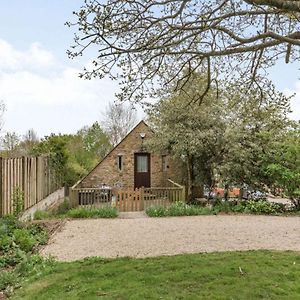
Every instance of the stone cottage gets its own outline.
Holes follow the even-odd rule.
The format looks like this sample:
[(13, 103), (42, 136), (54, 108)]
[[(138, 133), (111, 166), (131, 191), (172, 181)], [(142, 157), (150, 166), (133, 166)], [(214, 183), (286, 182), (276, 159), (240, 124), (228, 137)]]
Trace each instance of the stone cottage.
[(152, 153), (145, 148), (146, 141), (154, 134), (150, 127), (143, 121), (140, 121), (117, 146), (113, 148), (107, 156), (86, 176), (76, 184), (73, 188), (97, 188), (105, 186), (113, 188), (128, 188), (151, 187), (164, 187), (169, 185), (168, 178), (177, 183), (182, 184), (183, 182), (182, 166), (180, 161), (176, 160), (165, 154)]

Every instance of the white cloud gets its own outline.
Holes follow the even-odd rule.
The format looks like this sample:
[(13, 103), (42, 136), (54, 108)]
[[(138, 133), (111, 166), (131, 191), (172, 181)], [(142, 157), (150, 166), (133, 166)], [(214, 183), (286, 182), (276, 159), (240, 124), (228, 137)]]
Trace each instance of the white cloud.
[(30, 45), (30, 47), (25, 51), (20, 51), (14, 48), (12, 45), (5, 41), (0, 39), (0, 58), (1, 56), (0, 65), (0, 69), (8, 72), (12, 72), (20, 70), (36, 70), (54, 67), (58, 63), (55, 58), (53, 54), (49, 51), (43, 48), (41, 44), (37, 42)]
[(70, 104), (78, 104), (84, 102), (85, 105), (92, 104), (98, 101), (102, 94), (108, 93), (112, 96), (113, 83), (104, 80), (103, 82), (95, 81), (86, 81), (78, 77), (79, 70), (67, 67), (61, 71), (51, 75), (43, 75), (28, 71), (18, 71), (10, 73), (0, 73), (0, 98), (2, 98), (9, 102), (12, 101), (14, 105), (29, 105), (42, 104), (46, 106), (52, 105), (59, 106)]
[(49, 51), (43, 48), (38, 42), (31, 45), (24, 51), (17, 50), (12, 45), (0, 39), (0, 100), (4, 100), (7, 108), (5, 115), (5, 130), (10, 131), (24, 132), (29, 128), (33, 128), (38, 131), (40, 135), (48, 134), (52, 132), (74, 132), (81, 127), (99, 120), (101, 112), (109, 101), (113, 101), (116, 85), (107, 79), (86, 81), (78, 77), (80, 70), (71, 65), (72, 61), (68, 61), (64, 63), (58, 61), (54, 55)]

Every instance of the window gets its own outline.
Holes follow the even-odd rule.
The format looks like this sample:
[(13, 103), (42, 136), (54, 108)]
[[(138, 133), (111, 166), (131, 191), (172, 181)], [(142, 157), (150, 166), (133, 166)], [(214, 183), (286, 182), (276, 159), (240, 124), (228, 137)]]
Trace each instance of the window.
[(137, 158), (137, 172), (140, 173), (144, 173), (148, 172), (148, 156), (144, 155), (138, 155)]
[(118, 170), (120, 173), (123, 169), (123, 156), (122, 155), (118, 155), (117, 160)]
[(162, 171), (165, 172), (166, 172), (168, 168), (167, 161), (167, 155), (162, 155)]

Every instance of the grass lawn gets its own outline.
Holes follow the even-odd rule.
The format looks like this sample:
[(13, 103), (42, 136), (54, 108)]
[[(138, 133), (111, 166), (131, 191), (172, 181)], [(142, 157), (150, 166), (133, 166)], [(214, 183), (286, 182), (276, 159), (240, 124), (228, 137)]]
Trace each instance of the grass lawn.
[(176, 256), (139, 259), (120, 258), (111, 260), (98, 258), (92, 258), (70, 263), (56, 263), (40, 274), (27, 278), (22, 288), (18, 290), (12, 299), (106, 299), (254, 299), (300, 299), (300, 253), (294, 252), (251, 251), (249, 252), (235, 252), (180, 255)]

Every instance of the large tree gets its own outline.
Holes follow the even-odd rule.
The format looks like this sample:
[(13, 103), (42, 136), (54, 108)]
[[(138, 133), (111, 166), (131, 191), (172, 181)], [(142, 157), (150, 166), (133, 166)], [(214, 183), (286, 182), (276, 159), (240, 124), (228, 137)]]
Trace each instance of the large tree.
[(90, 126), (86, 126), (81, 129), (75, 134), (67, 134), (61, 135), (51, 134), (50, 136), (46, 136), (40, 141), (35, 143), (31, 152), (35, 155), (41, 155), (45, 154), (50, 156), (51, 166), (55, 174), (55, 178), (59, 184), (65, 184), (72, 185), (77, 181), (84, 176), (100, 161), (101, 161), (111, 148), (111, 144), (109, 142), (108, 137), (101, 128), (98, 122), (96, 122)]
[(23, 155), (28, 156), (32, 155), (32, 152), (35, 146), (38, 144), (39, 140), (38, 136), (35, 130), (31, 128), (32, 129), (28, 129), (23, 136), (18, 147), (19, 153), (19, 155)]
[(1, 139), (1, 148), (5, 151), (1, 154), (3, 154), (8, 157), (13, 157), (18, 156), (18, 147), (20, 142), (20, 138), (18, 134), (15, 132), (7, 132)]
[(92, 169), (97, 163), (103, 159), (112, 147), (109, 141), (109, 136), (105, 134), (103, 129), (97, 121), (90, 126), (86, 126), (79, 130), (73, 140), (73, 141), (69, 147), (70, 152), (74, 154), (74, 160), (83, 167), (86, 173)]
[(287, 117), (289, 110), (289, 100), (281, 94), (275, 91), (273, 87), (269, 85), (269, 93), (262, 92), (258, 89), (246, 90), (241, 90), (233, 86), (229, 90), (219, 87), (219, 96), (215, 87), (211, 89), (201, 103), (193, 101), (193, 95), (197, 95), (205, 89), (205, 84), (200, 85), (204, 78), (196, 74), (186, 83), (185, 90), (168, 95), (155, 105), (149, 112), (149, 120), (156, 131), (150, 145), (157, 150), (167, 151), (172, 155), (184, 160), (187, 172), (187, 183), (189, 199), (193, 200), (193, 185), (201, 183), (213, 188), (217, 178), (220, 182), (234, 184), (246, 184), (256, 186), (265, 182), (265, 174), (262, 169), (264, 165), (264, 158), (269, 146), (285, 132), (290, 123)]
[(74, 14), (78, 17), (75, 23), (67, 23), (77, 27), (74, 44), (69, 52), (71, 58), (82, 55), (89, 49), (94, 51), (88, 53), (96, 53), (94, 58), (92, 67), (84, 69), (82, 76), (86, 78), (101, 77), (109, 74), (111, 78), (120, 80), (121, 88), (119, 96), (123, 99), (127, 99), (139, 101), (148, 93), (153, 94), (159, 87), (163, 87), (171, 81), (175, 81), (174, 89), (180, 89), (195, 70), (207, 73), (207, 82), (201, 98), (206, 94), (212, 82), (220, 76), (236, 76), (244, 78), (243, 85), (260, 85), (260, 81), (256, 79), (258, 74), (265, 75), (265, 70), (283, 57), (287, 63), (299, 60), (300, 30), (300, 1), (296, 0), (287, 1), (283, 0), (214, 0), (210, 1), (202, 0), (136, 0), (109, 0), (103, 1), (85, 0), (85, 4)]
[(115, 146), (124, 138), (137, 122), (137, 116), (136, 111), (133, 106), (122, 103), (117, 104), (115, 103), (109, 103), (103, 115), (102, 126), (111, 144)]

